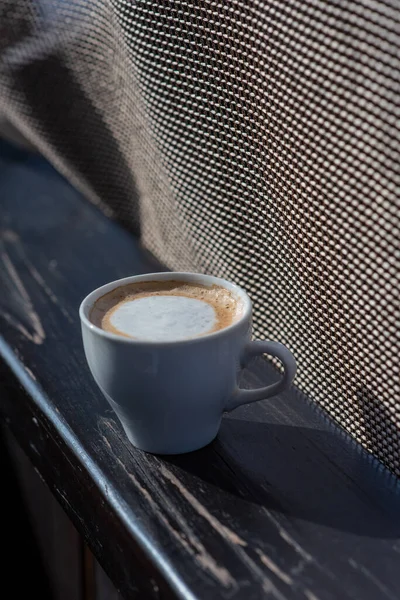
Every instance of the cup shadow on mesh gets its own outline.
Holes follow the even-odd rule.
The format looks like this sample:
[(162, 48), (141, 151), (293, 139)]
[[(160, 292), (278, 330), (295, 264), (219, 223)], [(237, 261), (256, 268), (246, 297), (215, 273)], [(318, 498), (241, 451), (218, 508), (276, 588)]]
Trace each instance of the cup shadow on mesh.
[(373, 391), (363, 384), (359, 388), (356, 393), (357, 400), (355, 410), (358, 414), (358, 421), (360, 424), (360, 436), (363, 440), (364, 444), (369, 451), (376, 456), (380, 456), (382, 462), (393, 469), (396, 475), (400, 476), (400, 452), (396, 449), (400, 449), (400, 425), (394, 422), (387, 407), (379, 397)]

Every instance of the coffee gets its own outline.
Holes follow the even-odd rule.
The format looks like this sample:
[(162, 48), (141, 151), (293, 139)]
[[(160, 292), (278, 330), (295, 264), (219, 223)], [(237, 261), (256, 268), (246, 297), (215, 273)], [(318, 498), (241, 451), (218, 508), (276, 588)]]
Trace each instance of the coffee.
[(180, 281), (167, 281), (162, 280), (132, 283), (117, 288), (99, 298), (95, 303), (90, 314), (90, 321), (103, 330), (126, 337), (149, 341), (176, 341), (201, 336), (223, 329), (238, 320), (242, 312), (242, 302), (230, 291), (221, 286), (215, 285), (209, 287), (199, 284)]

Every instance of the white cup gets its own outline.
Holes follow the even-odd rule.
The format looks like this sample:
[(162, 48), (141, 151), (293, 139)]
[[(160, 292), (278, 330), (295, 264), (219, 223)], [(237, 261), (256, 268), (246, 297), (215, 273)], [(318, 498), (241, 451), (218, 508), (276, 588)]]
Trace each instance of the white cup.
[[(94, 379), (119, 418), (128, 437), (133, 445), (147, 452), (165, 454), (175, 454), (193, 451), (210, 443), (217, 436), (223, 412), (232, 410), (241, 405), (271, 397), (289, 387), (295, 375), (296, 363), (292, 353), (282, 344), (272, 341), (251, 341), (251, 317), (252, 309), (250, 297), (238, 286), (222, 279), (201, 274), (164, 272), (128, 277), (105, 285), (95, 290), (84, 299), (79, 310), (85, 354)], [(183, 281), (207, 286), (218, 285), (230, 290), (243, 303), (243, 310), (239, 319), (230, 325), (215, 332), (194, 338), (177, 341), (143, 341), (121, 336), (103, 330), (89, 321), (90, 311), (97, 299), (117, 287), (136, 282), (165, 280)], [(250, 358), (265, 353), (276, 356), (284, 366), (284, 373), (279, 381), (268, 386), (251, 390), (240, 389), (237, 384), (239, 372)]]

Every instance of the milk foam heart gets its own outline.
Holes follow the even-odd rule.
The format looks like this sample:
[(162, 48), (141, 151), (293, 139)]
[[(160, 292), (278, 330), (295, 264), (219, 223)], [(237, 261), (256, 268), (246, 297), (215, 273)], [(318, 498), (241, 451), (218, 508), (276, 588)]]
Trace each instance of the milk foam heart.
[(141, 340), (166, 341), (180, 340), (206, 334), (215, 327), (217, 320), (216, 312), (210, 304), (202, 300), (180, 296), (169, 296), (160, 295), (139, 298), (127, 301), (117, 306), (110, 316), (109, 321), (116, 331), (131, 337)]
[(192, 282), (163, 280), (161, 281), (148, 281), (133, 283), (118, 287), (96, 300), (90, 314), (91, 322), (105, 331), (126, 337), (148, 341), (177, 341), (202, 336), (219, 330), (229, 326), (237, 320), (242, 313), (243, 304), (234, 293), (218, 285), (206, 286)]

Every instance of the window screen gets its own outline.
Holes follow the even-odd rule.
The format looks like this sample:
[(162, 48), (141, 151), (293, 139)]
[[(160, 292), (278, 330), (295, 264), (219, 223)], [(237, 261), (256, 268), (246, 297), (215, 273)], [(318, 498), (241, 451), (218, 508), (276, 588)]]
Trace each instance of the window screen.
[(0, 6), (0, 109), (84, 194), (141, 236), (146, 246), (174, 270), (198, 270), (231, 279), (248, 289), (255, 306), (255, 336), (280, 340), (291, 348), (298, 361), (297, 385), (378, 458), (400, 476), (399, 323), (399, 9), (398, 0), (253, 0), (148, 1), (144, 0), (3, 0)]

